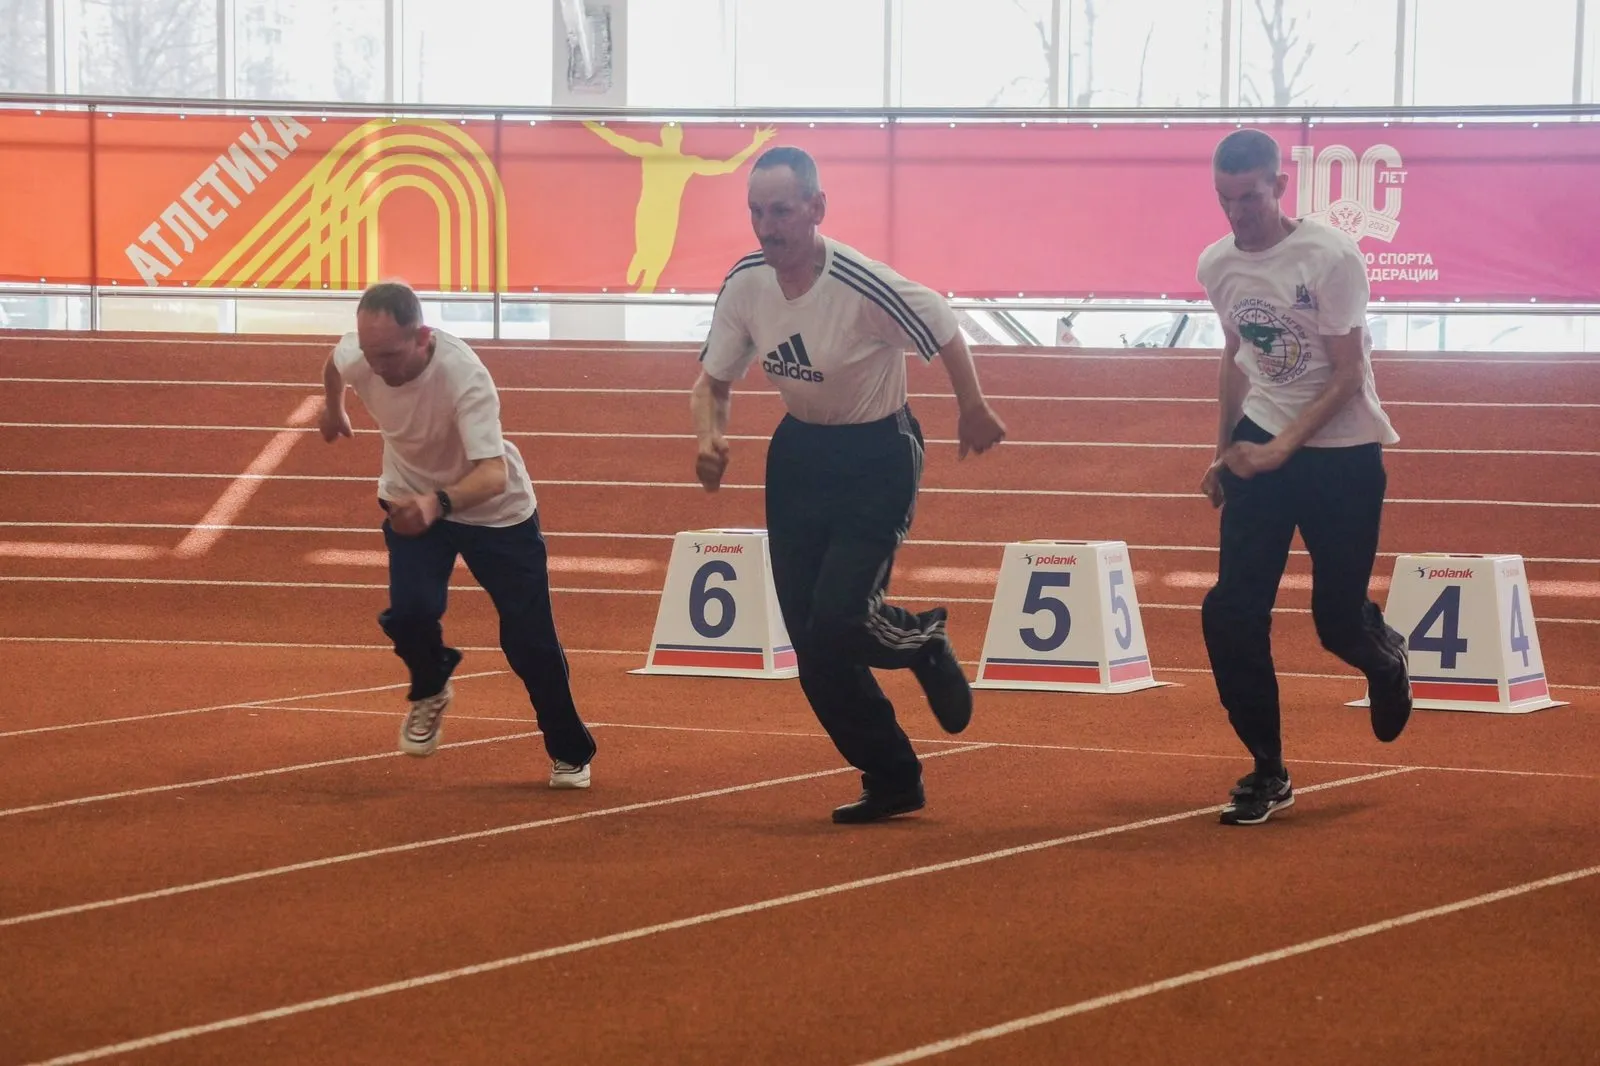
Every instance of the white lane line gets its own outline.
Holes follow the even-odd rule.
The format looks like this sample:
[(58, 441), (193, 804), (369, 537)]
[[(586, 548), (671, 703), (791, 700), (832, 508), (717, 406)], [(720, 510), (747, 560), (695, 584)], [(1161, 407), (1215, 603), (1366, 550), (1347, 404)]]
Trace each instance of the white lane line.
[[(339, 650), (391, 652), (390, 645), (376, 643), (354, 644), (332, 644), (162, 639), (150, 638), (55, 637), (37, 636), (0, 636), (0, 643), (142, 645), (185, 647), (218, 647), (252, 649)], [(607, 649), (565, 648), (567, 655), (615, 656), (644, 659), (647, 651), (634, 649)], [(1361, 675), (1286, 671), (1279, 670), (1277, 676), (1282, 678), (1360, 682)], [(1155, 667), (1158, 672), (1210, 675), (1210, 669), (1164, 665)], [(1551, 689), (1583, 691), (1600, 691), (1600, 685), (1552, 683)], [(501, 653), (499, 646), (458, 645), (460, 651), (476, 653)], [(976, 667), (976, 661), (963, 660), (963, 666)], [(89, 722), (82, 725), (102, 724), (98, 722)], [(1582, 623), (1589, 620), (1568, 620)]]
[[(1364, 680), (1361, 675), (1354, 673), (1337, 674), (1333, 673), (1291, 672), (1278, 671), (1278, 676), (1304, 679), (1360, 682)], [(1155, 667), (1157, 672), (1183, 673), (1209, 675), (1213, 672), (1208, 668), (1168, 666)], [(1577, 690), (1600, 691), (1600, 685), (1567, 684), (1563, 685), (1551, 683), (1551, 687)]]
[[(680, 804), (854, 772), (854, 767), (844, 766), (821, 771), (793, 775), (670, 797), (596, 809), (509, 825), (342, 854), (114, 898), (0, 919), (1, 928), (165, 898), (301, 872), (465, 842), (482, 840), (530, 830)], [(924, 759), (988, 750), (989, 744), (976, 743), (923, 754)]]
[[(403, 757), (399, 750), (304, 763), (221, 776), (100, 794), (0, 810), (0, 818), (24, 814), (300, 772), (330, 767)], [(827, 739), (827, 734), (819, 732), (793, 732), (640, 725), (604, 722), (588, 722), (589, 728), (627, 728), (703, 732), (815, 739)], [(278, 711), (387, 718), (397, 721), (404, 717), (400, 711), (328, 707), (274, 705), (239, 705), (236, 709), (254, 711)], [(470, 747), (538, 737), (542, 732), (535, 730), (472, 740), (441, 743), (438, 750)], [(528, 725), (531, 718), (451, 713), (450, 720)], [(968, 747), (973, 742), (943, 739), (913, 742)], [(1582, 776), (1574, 775), (1548, 774), (1543, 776)], [(1000, 746), (989, 742), (982, 742), (987, 746)], [(1376, 766), (1390, 764), (1350, 764)]]
[[(246, 588), (354, 590), (387, 588), (387, 584), (352, 582), (288, 582), (211, 579), (190, 579), (23, 575), (0, 575), (0, 583), (33, 583), (208, 586)], [(643, 589), (552, 586), (552, 593), (579, 595), (661, 596), (660, 588)], [(992, 598), (912, 595), (901, 595), (899, 599), (906, 603), (973, 604), (992, 605)], [(1535, 615), (1537, 623), (1591, 625), (1600, 625), (1600, 618), (1588, 619)], [(1196, 611), (1201, 610), (1201, 604), (1141, 603), (1141, 609)], [(477, 584), (449, 585), (451, 593), (478, 593), (484, 591)], [(1275, 614), (1311, 614), (1310, 608), (1274, 606)]]
[[(220, 784), (385, 759), (407, 757), (397, 750), (386, 752), (305, 763), (254, 771), (127, 790), (0, 810), (0, 818), (18, 815)], [(536, 737), (542, 734), (538, 730), (493, 737), (439, 744), (438, 750), (468, 747)], [(351, 712), (371, 714), (385, 714), (398, 720), (405, 717), (398, 712)], [(247, 709), (261, 710), (300, 709), (295, 708), (264, 707)]]
[[(220, 540), (226, 530), (245, 508), (265, 480), (271, 478), (300, 438), (301, 430), (287, 429), (276, 434), (262, 449), (239, 476), (234, 479), (192, 531), (181, 540), (173, 553), (180, 558), (194, 558), (205, 554)], [(290, 427), (303, 426), (316, 416), (322, 403), (321, 397), (308, 394), (287, 418)]]
[[(1174, 823), (1219, 811), (1220, 805), (1213, 805), (945, 861), (798, 892), (521, 954), (418, 976), (371, 987), (174, 1030), (54, 1058), (32, 1066), (65, 1066), (140, 1051), (184, 1040), (420, 988), (735, 918), (826, 898), (881, 885), (968, 868), (1077, 843)], [(1296, 792), (1319, 791), (1389, 777), (1406, 771), (1389, 771), (1341, 779), (1300, 788)]]
[(39, 559), (84, 559), (100, 561), (133, 561), (153, 559), (165, 554), (165, 549), (152, 545), (122, 544), (99, 544), (76, 542), (44, 542), (22, 541), (18, 542), (0, 542), (0, 557)]
[[(329, 697), (389, 691), (409, 688), (408, 682), (297, 695), (247, 702), (234, 701), (210, 706), (86, 721), (0, 732), (0, 739), (50, 733), (100, 726), (190, 715), (231, 709), (269, 707), (274, 704), (319, 699)], [(506, 674), (511, 671), (502, 669), (452, 675), (453, 681)]]
[(894, 1054), (870, 1060), (858, 1066), (899, 1066), (1055, 1022), (1139, 999), (1170, 990), (1211, 980), (1419, 923), (1511, 899), (1526, 894), (1578, 881), (1600, 874), (1600, 866), (1592, 866), (1378, 921), (1315, 939), (1105, 995), (976, 1030)]
[[(82, 529), (132, 529), (173, 530), (194, 528), (190, 524), (172, 523), (21, 521), (0, 521), (0, 528)], [(248, 532), (281, 533), (330, 533), (382, 537), (377, 525), (366, 526), (234, 525), (233, 530)], [(605, 532), (594, 531), (543, 531), (546, 538), (672, 541), (675, 535), (670, 533)], [(908, 538), (905, 545), (920, 547), (1004, 548), (1007, 541)], [(1129, 550), (1137, 551), (1216, 554), (1217, 545), (1163, 545), (1129, 544)], [(1591, 565), (1600, 565), (1600, 558), (1548, 557), (1524, 556), (1524, 563)], [(1378, 552), (1379, 558), (1395, 558), (1404, 553), (1392, 551)], [(1291, 556), (1308, 557), (1308, 552), (1302, 549), (1291, 549)]]
[[(1399, 764), (1352, 760), (1297, 758), (1290, 760), (1297, 765), (1327, 766), (1405, 771), (1423, 770), (1452, 773), (1581, 780), (1600, 780), (1600, 775), (1545, 771), (1533, 771), (1420, 764)], [(1242, 757), (1237, 753), (1208, 753), (1017, 742), (986, 740), (981, 742), (996, 748), (1190, 759), (1236, 762)], [(825, 732), (799, 733), (790, 731), (733, 729), (731, 728), (609, 722), (603, 724), (608, 728), (679, 732), (729, 733), (747, 735), (790, 737), (826, 737)], [(977, 742), (976, 738), (960, 739), (911, 737), (913, 744), (950, 745)]]
[[(388, 589), (387, 583), (361, 582), (301, 582), (253, 580), (152, 578), (20, 575), (2, 575), (0, 582), (23, 582), (156, 585), (256, 588), (312, 589)], [(601, 589), (552, 587), (552, 591), (580, 594), (660, 595), (661, 589)], [(450, 585), (449, 592), (483, 592), (482, 588), (476, 584)]]
[[(190, 647), (216, 647), (262, 649), (382, 651), (392, 653), (392, 645), (380, 643), (330, 643), (202, 640), (146, 638), (10, 636), (0, 636), (0, 642), (23, 643), (88, 644)], [(647, 651), (639, 650), (568, 648), (563, 649), (569, 655), (646, 656)], [(503, 653), (497, 645), (454, 645), (463, 652)], [(231, 704), (230, 706), (263, 706), (263, 704)], [(309, 699), (315, 697), (286, 697), (285, 699)], [(484, 675), (454, 675), (458, 677), (488, 676)]]
[[(0, 470), (0, 476), (31, 477), (85, 477), (199, 480), (233, 479), (257, 481), (308, 482), (368, 482), (371, 478), (358, 475), (325, 475), (248, 473), (241, 475), (201, 472), (43, 470)], [(1152, 492), (1023, 488), (968, 488), (925, 486), (920, 491), (926, 495), (1053, 497), (1111, 499), (1171, 499), (1197, 501), (1202, 498), (1195, 492)], [(1558, 509), (1600, 509), (1600, 502), (1564, 502), (1445, 498), (1394, 498), (1385, 500), (1385, 505), (1450, 505)], [(558, 487), (660, 489), (705, 491), (698, 482), (634, 481), (595, 479), (546, 479), (537, 480), (541, 488)], [(723, 484), (723, 490), (764, 491), (763, 484)]]
[[(0, 422), (0, 428), (156, 431), (175, 431), (288, 432), (281, 427), (248, 425), (200, 424)], [(1025, 440), (1008, 438), (1005, 443), (1008, 448), (1071, 448), (1198, 451), (1214, 451), (1214, 445), (1202, 443), (1048, 440)], [(1385, 454), (1566, 457), (1600, 457), (1600, 451), (1529, 449), (1423, 448), (1389, 447)], [(505, 435), (514, 438), (600, 439), (611, 440), (672, 440), (686, 442), (694, 440), (693, 433), (592, 432), (539, 430), (535, 431), (506, 430)], [(765, 443), (769, 436), (730, 434), (728, 440)], [(958, 440), (929, 437), (925, 443), (935, 446), (957, 445)], [(357, 427), (353, 432), (360, 436), (377, 436), (376, 430)], [(314, 426), (292, 431), (312, 434)]]
[[(1018, 403), (1103, 403), (1144, 405), (1165, 404), (1215, 406), (1216, 396), (1015, 394), (998, 393), (987, 396), (992, 401)], [(514, 394), (654, 396), (675, 400), (688, 397), (689, 388), (654, 387), (532, 386), (503, 385), (497, 391)], [(1556, 401), (1469, 401), (1403, 400), (1386, 398), (1383, 402), (1386, 407), (1502, 409), (1600, 409), (1600, 403)], [(51, 383), (92, 384), (175, 384), (171, 382), (127, 382), (110, 379), (54, 379)], [(230, 382), (194, 383), (208, 386), (291, 387), (295, 382)], [(906, 399), (914, 401), (955, 401), (953, 394), (909, 392)], [(741, 397), (776, 399), (779, 394), (772, 389), (744, 389)], [(39, 428), (62, 425), (58, 423), (0, 423), (4, 426)], [(149, 426), (144, 428), (195, 428), (178, 426)], [(300, 388), (310, 387), (311, 383), (299, 383)], [(34, 379), (38, 384), (49, 379)]]

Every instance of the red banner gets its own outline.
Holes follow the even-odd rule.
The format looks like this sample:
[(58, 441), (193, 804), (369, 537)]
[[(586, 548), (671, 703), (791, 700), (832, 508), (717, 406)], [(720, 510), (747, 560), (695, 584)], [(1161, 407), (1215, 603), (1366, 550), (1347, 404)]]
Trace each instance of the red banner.
[[(0, 112), (0, 279), (137, 286), (356, 290), (382, 277), (403, 277), (420, 289), (483, 292), (715, 292), (730, 264), (753, 248), (743, 183), (753, 156), (771, 143), (798, 144), (816, 156), (830, 203), (824, 230), (941, 291), (976, 297), (1197, 298), (1194, 265), (1201, 248), (1227, 230), (1210, 181), (1210, 151), (1232, 125), (1079, 123), (656, 124), (267, 116)], [(1591, 122), (1274, 125), (1291, 178), (1285, 210), (1321, 216), (1359, 238), (1376, 296), (1394, 300), (1600, 302), (1600, 128)]]

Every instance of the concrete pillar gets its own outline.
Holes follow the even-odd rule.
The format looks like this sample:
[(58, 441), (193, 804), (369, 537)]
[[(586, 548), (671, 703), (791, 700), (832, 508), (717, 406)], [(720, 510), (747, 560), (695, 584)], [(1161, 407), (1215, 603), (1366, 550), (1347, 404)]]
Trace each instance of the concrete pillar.
[[(554, 23), (553, 104), (557, 107), (626, 107), (627, 12), (629, 0), (554, 0)], [(550, 312), (550, 339), (623, 339), (625, 332), (624, 308), (620, 305), (573, 304), (553, 303)], [(586, 19), (591, 67), (586, 73), (575, 35), (569, 34), (568, 15), (581, 10)]]

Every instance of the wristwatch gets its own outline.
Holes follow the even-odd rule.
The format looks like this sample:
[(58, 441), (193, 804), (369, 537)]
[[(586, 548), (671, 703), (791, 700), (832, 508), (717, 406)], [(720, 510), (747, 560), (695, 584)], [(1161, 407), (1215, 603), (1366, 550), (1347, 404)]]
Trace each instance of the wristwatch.
[(441, 489), (435, 493), (441, 509), (441, 517), (450, 515), (452, 511), (452, 504), (449, 496), (445, 490)]

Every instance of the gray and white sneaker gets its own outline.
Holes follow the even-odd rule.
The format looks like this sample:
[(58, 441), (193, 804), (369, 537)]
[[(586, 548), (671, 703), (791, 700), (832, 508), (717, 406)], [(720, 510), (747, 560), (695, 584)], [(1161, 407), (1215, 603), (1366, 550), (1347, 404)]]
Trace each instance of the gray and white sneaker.
[(558, 760), (554, 760), (548, 787), (555, 789), (585, 789), (590, 786), (591, 778), (590, 764), (586, 763), (580, 766)]
[(448, 680), (443, 689), (433, 696), (413, 701), (401, 728), (399, 742), (400, 750), (409, 755), (420, 757), (431, 755), (437, 746), (442, 724), (442, 717), (453, 697), (453, 688)]

